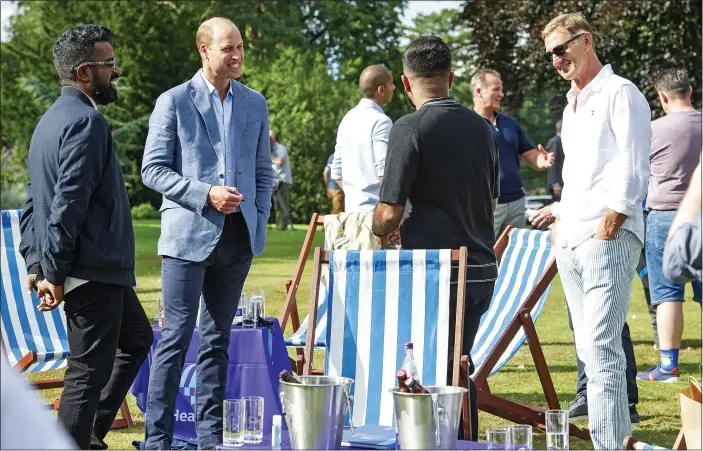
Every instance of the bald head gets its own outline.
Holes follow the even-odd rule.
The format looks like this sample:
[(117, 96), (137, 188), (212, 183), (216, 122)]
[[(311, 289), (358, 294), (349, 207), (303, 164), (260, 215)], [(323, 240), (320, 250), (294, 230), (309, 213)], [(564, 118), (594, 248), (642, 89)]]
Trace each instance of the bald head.
[(221, 17), (213, 17), (202, 23), (199, 28), (196, 35), (196, 44), (198, 49), (200, 49), (201, 45), (205, 45), (208, 49), (212, 48), (215, 35), (219, 32), (228, 33), (232, 28), (236, 29), (237, 28), (233, 22), (229, 19)]
[(392, 76), (390, 71), (382, 64), (367, 66), (361, 73), (359, 81), (359, 85), (364, 98), (372, 98), (378, 93), (378, 88), (388, 86), (389, 83), (392, 83)]

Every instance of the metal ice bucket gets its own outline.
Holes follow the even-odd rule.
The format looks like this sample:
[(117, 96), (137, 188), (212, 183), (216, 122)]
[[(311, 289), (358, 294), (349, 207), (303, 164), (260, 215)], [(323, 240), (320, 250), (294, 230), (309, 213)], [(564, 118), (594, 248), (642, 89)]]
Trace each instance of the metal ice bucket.
[(297, 384), (280, 381), (281, 392), (280, 396), (283, 412), (290, 436), (293, 449), (340, 449), (347, 411), (351, 412), (350, 399), (350, 390), (353, 380), (348, 378), (319, 376), (301, 376), (296, 378), (302, 383)]
[(469, 390), (459, 387), (451, 387), (427, 386), (428, 394), (403, 393), (394, 388), (390, 390), (394, 397), (395, 417), (397, 426), (400, 449), (456, 449), (457, 439), (464, 394)]

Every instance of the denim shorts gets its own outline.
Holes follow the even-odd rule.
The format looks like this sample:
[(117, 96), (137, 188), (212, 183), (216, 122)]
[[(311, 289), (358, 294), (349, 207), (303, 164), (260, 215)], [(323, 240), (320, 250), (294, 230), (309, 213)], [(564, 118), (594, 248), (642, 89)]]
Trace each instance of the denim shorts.
[[(657, 211), (653, 210), (648, 213), (646, 229), (645, 247), (648, 277), (652, 305), (658, 305), (664, 302), (684, 302), (684, 284), (676, 284), (664, 276), (662, 265), (664, 247), (668, 233), (677, 211)], [(702, 295), (701, 281), (692, 281), (693, 300), (700, 302)]]

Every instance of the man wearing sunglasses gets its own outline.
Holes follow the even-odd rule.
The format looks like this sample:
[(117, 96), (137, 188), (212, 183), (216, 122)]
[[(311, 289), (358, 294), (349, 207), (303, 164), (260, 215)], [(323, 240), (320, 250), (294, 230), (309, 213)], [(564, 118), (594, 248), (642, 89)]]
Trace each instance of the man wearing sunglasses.
[(641, 204), (646, 192), (649, 173), (649, 154), (651, 135), (651, 112), (646, 99), (633, 83), (614, 74), (610, 65), (603, 65), (596, 55), (592, 28), (581, 14), (562, 14), (548, 23), (542, 33), (546, 52), (545, 57), (563, 78), (572, 82), (563, 116), (562, 141), (565, 158), (563, 170), (564, 187), (561, 201), (541, 210), (539, 214), (549, 222), (556, 220), (553, 235), (556, 258), (573, 323), (577, 354), (584, 363), (587, 377), (589, 428), (594, 447), (598, 449), (617, 449), (631, 432), (626, 385), (626, 361), (621, 338), (631, 294), (631, 283), (644, 241), (644, 224)]
[(135, 293), (135, 245), (128, 197), (120, 165), (114, 151), (110, 126), (95, 104), (106, 105), (118, 99), (113, 81), (120, 75), (112, 46), (112, 32), (102, 25), (81, 25), (63, 33), (53, 45), (53, 61), (63, 87), (60, 96), (42, 117), (33, 133), (28, 160), (30, 182), (27, 186), (27, 198), (20, 226), (22, 234), (20, 249), (28, 269), (27, 290), (36, 287), (40, 300), (39, 311), (51, 311), (64, 302), (70, 353), (58, 415), (80, 449), (107, 449), (104, 439), (152, 343), (153, 336), (149, 321)]

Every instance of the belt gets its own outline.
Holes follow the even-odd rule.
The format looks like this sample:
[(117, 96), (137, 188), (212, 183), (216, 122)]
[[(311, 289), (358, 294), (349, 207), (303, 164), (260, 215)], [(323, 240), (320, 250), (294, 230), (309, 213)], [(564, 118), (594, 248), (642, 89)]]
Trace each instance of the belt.
[(229, 214), (225, 215), (225, 224), (233, 224), (237, 222), (242, 221), (244, 220), (242, 212), (236, 212)]

